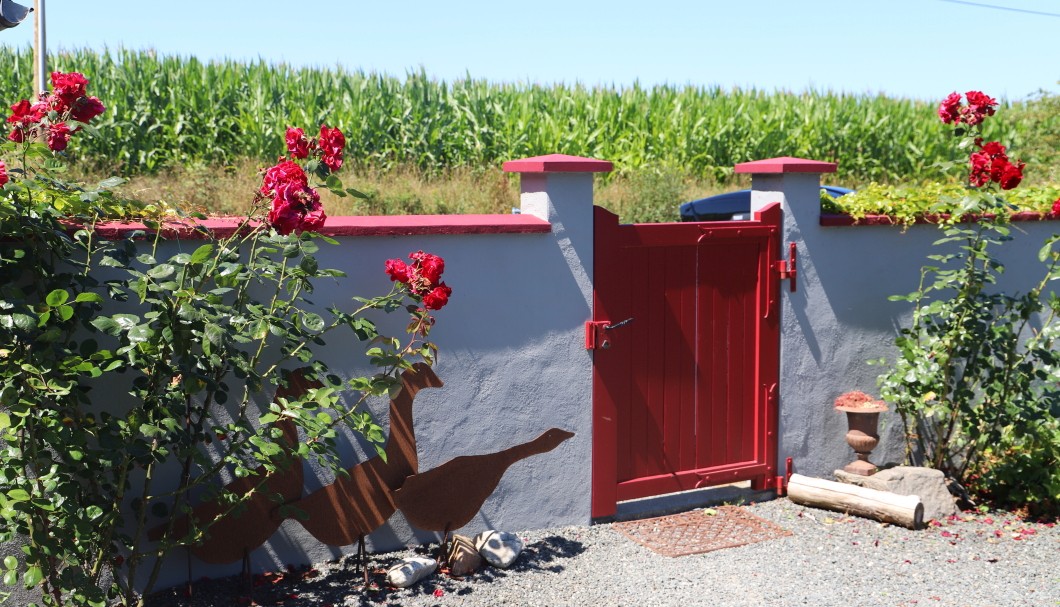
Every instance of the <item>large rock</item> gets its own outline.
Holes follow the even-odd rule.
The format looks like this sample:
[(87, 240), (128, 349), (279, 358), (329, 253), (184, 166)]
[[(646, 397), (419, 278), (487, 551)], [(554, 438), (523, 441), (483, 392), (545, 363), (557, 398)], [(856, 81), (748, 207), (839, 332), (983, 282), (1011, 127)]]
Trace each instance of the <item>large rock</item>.
[(524, 543), (518, 536), (512, 533), (489, 530), (476, 535), (474, 542), (477, 549), (484, 559), (493, 566), (504, 569), (510, 566), (516, 559), (524, 548)]
[(409, 557), (388, 570), (386, 575), (387, 583), (394, 587), (401, 588), (410, 587), (431, 574), (439, 567), (435, 559), (421, 557)]
[(836, 481), (882, 491), (886, 491), (900, 495), (915, 495), (919, 497), (924, 507), (924, 520), (941, 520), (958, 512), (955, 501), (947, 488), (945, 477), (941, 471), (923, 467), (898, 466), (882, 470), (870, 476), (863, 476), (835, 470)]

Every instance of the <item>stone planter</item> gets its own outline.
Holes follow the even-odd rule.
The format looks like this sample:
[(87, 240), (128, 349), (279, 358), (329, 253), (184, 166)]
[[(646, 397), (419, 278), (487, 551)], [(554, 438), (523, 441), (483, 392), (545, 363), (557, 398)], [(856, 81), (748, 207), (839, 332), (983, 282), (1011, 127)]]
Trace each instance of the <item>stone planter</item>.
[(859, 406), (835, 406), (836, 410), (845, 412), (847, 416), (848, 428), (846, 435), (846, 441), (856, 454), (857, 458), (842, 469), (848, 473), (866, 476), (874, 474), (878, 470), (877, 466), (869, 461), (869, 456), (874, 448), (878, 445), (879, 437), (877, 433), (879, 414), (888, 410), (884, 403), (877, 401)]

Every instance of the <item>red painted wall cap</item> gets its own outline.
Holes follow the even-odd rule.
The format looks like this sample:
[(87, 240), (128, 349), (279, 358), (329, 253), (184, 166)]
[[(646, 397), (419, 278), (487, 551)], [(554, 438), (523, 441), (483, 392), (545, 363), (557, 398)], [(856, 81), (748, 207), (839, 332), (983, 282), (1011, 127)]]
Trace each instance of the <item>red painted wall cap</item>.
[[(551, 231), (551, 223), (530, 215), (420, 215), (398, 216), (336, 216), (327, 218), (325, 224), (318, 232), (325, 236), (345, 237), (352, 236), (379, 236), (546, 233)], [(210, 219), (193, 224), (168, 223), (162, 227), (163, 236), (172, 239), (205, 239), (231, 236), (242, 222), (240, 218)], [(154, 233), (141, 223), (108, 222), (95, 225), (95, 233), (103, 238), (112, 239), (124, 238), (137, 231)], [(81, 228), (71, 225), (71, 231)]]
[(807, 173), (834, 173), (837, 169), (837, 163), (826, 162), (792, 157), (779, 157), (735, 164), (735, 173), (762, 174)]
[(613, 170), (613, 162), (561, 154), (546, 155), (505, 162), (502, 167), (505, 172), (522, 173), (580, 172), (609, 172)]

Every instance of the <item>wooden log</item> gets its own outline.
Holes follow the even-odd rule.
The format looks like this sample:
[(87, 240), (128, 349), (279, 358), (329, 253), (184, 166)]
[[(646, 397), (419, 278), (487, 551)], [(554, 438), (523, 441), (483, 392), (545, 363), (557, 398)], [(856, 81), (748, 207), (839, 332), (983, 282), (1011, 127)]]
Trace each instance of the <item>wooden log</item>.
[(787, 487), (788, 497), (795, 503), (869, 518), (917, 530), (923, 526), (923, 517), (924, 507), (917, 495), (902, 495), (796, 474), (792, 474)]

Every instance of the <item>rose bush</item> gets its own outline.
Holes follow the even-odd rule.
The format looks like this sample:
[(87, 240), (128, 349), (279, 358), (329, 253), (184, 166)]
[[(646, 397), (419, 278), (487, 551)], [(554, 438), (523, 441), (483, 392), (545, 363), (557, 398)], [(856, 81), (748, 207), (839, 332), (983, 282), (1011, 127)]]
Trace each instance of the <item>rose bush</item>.
[[(345, 139), (339, 129), (322, 126), (318, 138), (307, 139), (300, 128), (286, 133), (287, 156), (262, 172), (253, 210), (228, 237), (211, 236), (195, 216), (119, 198), (112, 190), (121, 180), (106, 180), (93, 189), (58, 179), (64, 152), (105, 108), (86, 92), (89, 82), (82, 74), (52, 74), (53, 90), (31, 104), (27, 99), (13, 105), (7, 142), (0, 147), (0, 319), (0, 539), (22, 542), (25, 562), (5, 558), (0, 569), (5, 583), (40, 590), (43, 605), (137, 605), (155, 583), (167, 555), (177, 547), (201, 541), (218, 519), (193, 522), (183, 536), (167, 533), (159, 543), (147, 541), (147, 528), (172, 529), (193, 507), (192, 494), (219, 502), (222, 517), (236, 512), (257, 491), (264, 491), (267, 473), (308, 459), (336, 469), (335, 438), (340, 427), (350, 428), (380, 449), (385, 438), (363, 404), (398, 387), (397, 375), (419, 358), (432, 362), (438, 350), (428, 337), (436, 319), (427, 312), (443, 307), (452, 291), (440, 280), (445, 261), (429, 253), (418, 253), (405, 277), (383, 296), (356, 299), (355, 309), (319, 308), (306, 299), (320, 280), (341, 280), (343, 272), (319, 267), (316, 234), (327, 221), (316, 188), (325, 187), (339, 195), (362, 196), (331, 173), (342, 165)], [(343, 381), (314, 352), (331, 334), (346, 331), (363, 344), (363, 374)], [(138, 218), (146, 227), (121, 240), (101, 241), (93, 226), (111, 218)], [(379, 315), (408, 310), (408, 334), (401, 338), (381, 334), (375, 325)], [(187, 250), (167, 245), (164, 235), (175, 227), (208, 234), (206, 242)], [(275, 399), (271, 396), (296, 366), (315, 389)], [(300, 443), (289, 449), (273, 422), (282, 418), (298, 426)], [(219, 481), (222, 476), (255, 479), (254, 492), (234, 493)]]
[[(999, 193), (1019, 186), (1025, 163), (1010, 161), (1006, 147), (995, 141), (984, 143), (979, 135), (984, 120), (995, 113), (996, 101), (981, 92), (969, 91), (966, 106), (955, 92), (939, 105), (938, 114), (944, 124), (951, 125), (960, 150), (968, 150), (968, 190), (961, 200), (959, 211), (939, 223), (944, 235), (935, 245), (945, 250), (931, 256), (931, 264), (923, 266), (918, 290), (892, 299), (914, 303), (911, 325), (901, 329), (896, 340), (899, 356), (878, 379), (882, 398), (896, 407), (905, 429), (907, 462), (939, 469), (994, 505), (1054, 515), (1060, 512), (1060, 359), (1055, 347), (1060, 330), (1060, 298), (1047, 287), (1060, 277), (1059, 235), (1051, 236), (1041, 248), (1037, 259), (1043, 264), (1042, 279), (1023, 293), (1000, 292), (991, 288), (1004, 268), (993, 255), (993, 249), (1012, 239), (1006, 222), (1008, 206)], [(970, 226), (959, 224), (966, 213), (990, 217)], [(1060, 199), (1053, 204), (1053, 213), (1060, 212)]]

